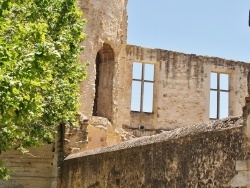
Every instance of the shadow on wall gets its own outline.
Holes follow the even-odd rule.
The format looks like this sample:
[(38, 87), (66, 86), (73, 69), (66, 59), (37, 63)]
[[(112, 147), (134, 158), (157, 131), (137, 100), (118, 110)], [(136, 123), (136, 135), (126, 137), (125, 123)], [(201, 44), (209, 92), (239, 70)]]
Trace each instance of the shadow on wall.
[(113, 87), (114, 65), (114, 52), (110, 45), (108, 44), (104, 44), (101, 50), (97, 53), (96, 60), (96, 70), (95, 91), (95, 95), (93, 111), (93, 116), (99, 116), (104, 117), (111, 121), (112, 113), (112, 101)]

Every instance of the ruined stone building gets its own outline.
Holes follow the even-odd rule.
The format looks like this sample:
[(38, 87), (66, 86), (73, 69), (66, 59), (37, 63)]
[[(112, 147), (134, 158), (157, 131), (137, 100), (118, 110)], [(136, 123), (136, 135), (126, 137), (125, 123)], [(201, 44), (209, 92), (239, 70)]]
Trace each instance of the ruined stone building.
[[(91, 0), (79, 0), (79, 6), (83, 12), (83, 16), (88, 20), (85, 30), (87, 38), (84, 42), (85, 49), (79, 60), (88, 64), (86, 79), (81, 85), (80, 111), (82, 115), (78, 117), (81, 127), (73, 127), (61, 126), (55, 143), (46, 145), (40, 148), (30, 148), (31, 155), (23, 155), (14, 151), (7, 152), (0, 155), (13, 171), (10, 181), (0, 181), (0, 187), (36, 188), (59, 187), (97, 187), (156, 187), (242, 187), (250, 186), (249, 155), (250, 121), (248, 117), (250, 113), (250, 104), (248, 87), (250, 64), (214, 57), (202, 56), (158, 49), (151, 49), (127, 44), (127, 14), (126, 10), (127, 0), (109, 0), (105, 1)], [(242, 116), (244, 106), (244, 116)]]

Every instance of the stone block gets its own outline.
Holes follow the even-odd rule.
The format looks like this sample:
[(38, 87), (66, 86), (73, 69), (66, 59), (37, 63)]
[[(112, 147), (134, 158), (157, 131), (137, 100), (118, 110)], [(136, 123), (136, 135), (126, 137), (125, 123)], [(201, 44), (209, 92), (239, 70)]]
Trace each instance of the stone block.
[(245, 187), (250, 186), (250, 171), (241, 171), (232, 179), (231, 184), (232, 187)]
[(245, 160), (247, 161), (236, 161), (236, 171), (250, 171), (250, 160)]

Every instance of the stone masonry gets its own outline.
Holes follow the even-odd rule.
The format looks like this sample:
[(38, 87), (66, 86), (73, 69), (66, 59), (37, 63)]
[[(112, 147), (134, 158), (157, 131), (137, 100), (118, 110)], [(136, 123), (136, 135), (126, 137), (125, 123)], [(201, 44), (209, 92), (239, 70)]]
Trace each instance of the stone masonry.
[[(79, 109), (81, 116), (77, 117), (80, 123), (80, 127), (71, 127), (60, 124), (56, 141), (40, 148), (30, 148), (30, 155), (23, 155), (14, 151), (5, 152), (0, 156), (13, 171), (10, 181), (0, 181), (0, 187), (35, 188), (85, 187), (166, 187), (226, 187), (249, 186), (250, 120), (250, 94), (248, 84), (250, 68), (250, 64), (243, 62), (222, 59), (215, 57), (201, 56), (159, 49), (151, 49), (127, 44), (127, 0), (108, 0), (104, 1), (92, 0), (78, 0), (79, 7), (83, 12), (83, 18), (87, 18), (87, 24), (83, 31), (88, 35), (82, 45), (86, 48), (79, 58), (80, 62), (87, 64), (87, 78), (80, 86)], [(153, 113), (131, 112), (132, 62), (148, 63), (154, 65)], [(241, 116), (243, 107), (246, 101), (243, 118), (243, 129), (241, 118), (231, 118), (220, 121), (210, 121), (209, 116), (210, 72), (224, 73), (229, 74), (229, 116)], [(109, 147), (91, 152), (87, 151), (104, 147)], [(134, 140), (135, 137), (152, 136)], [(126, 143), (120, 143), (127, 140), (133, 140)], [(84, 167), (84, 172), (80, 169)], [(67, 160), (63, 161), (68, 156)]]
[(240, 160), (236, 161), (236, 169), (238, 172), (238, 173), (232, 180), (232, 185), (235, 187), (243, 186), (249, 188), (250, 188), (250, 73), (248, 73), (248, 97), (246, 97), (246, 104), (243, 109), (244, 130), (244, 134), (243, 135), (244, 141), (242, 147), (244, 158), (243, 158)]
[[(245, 104), (245, 98), (247, 95), (247, 75), (250, 69), (250, 64), (213, 57), (195, 55), (158, 49), (150, 49), (131, 45), (127, 45), (127, 77), (126, 77), (128, 85), (126, 85), (127, 89), (126, 102), (124, 105), (127, 110), (127, 120), (123, 123), (130, 128), (137, 128), (143, 124), (146, 130), (156, 130), (158, 129), (169, 130), (184, 126), (201, 122), (205, 122), (209, 121), (210, 75), (211, 71), (229, 74), (229, 88), (230, 92), (229, 103), (229, 116), (242, 116), (242, 109)], [(134, 62), (151, 63), (155, 65), (154, 100), (153, 113), (144, 113), (130, 112), (131, 94), (132, 70), (132, 63)]]
[(138, 187), (151, 188), (149, 187), (165, 188), (180, 188), (209, 187), (228, 188), (232, 187), (230, 181), (237, 173), (235, 169), (235, 164), (237, 160), (241, 158), (241, 148), (243, 140), (242, 127), (243, 122), (241, 118), (236, 117), (215, 121), (205, 124), (199, 124), (176, 129), (171, 131), (167, 131), (157, 135), (153, 136), (139, 138), (113, 146), (76, 154), (69, 155), (63, 163), (63, 167), (62, 188), (76, 188), (80, 187), (89, 188), (93, 187), (97, 188)]

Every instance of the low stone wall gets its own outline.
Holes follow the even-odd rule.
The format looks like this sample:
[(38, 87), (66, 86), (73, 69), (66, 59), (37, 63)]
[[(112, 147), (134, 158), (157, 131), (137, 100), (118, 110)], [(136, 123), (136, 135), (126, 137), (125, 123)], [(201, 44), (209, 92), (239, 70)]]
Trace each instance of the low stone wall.
[(190, 126), (166, 132), (150, 137), (144, 137), (129, 141), (113, 146), (81, 153), (69, 155), (63, 163), (62, 183), (61, 187), (69, 188), (80, 187), (89, 188), (106, 187), (110, 188), (119, 187), (155, 187), (159, 188), (164, 187), (168, 188), (205, 187), (231, 187), (230, 180), (236, 175), (235, 166), (236, 160), (241, 159), (242, 151), (242, 118), (235, 118), (213, 121), (207, 124), (202, 124)]

